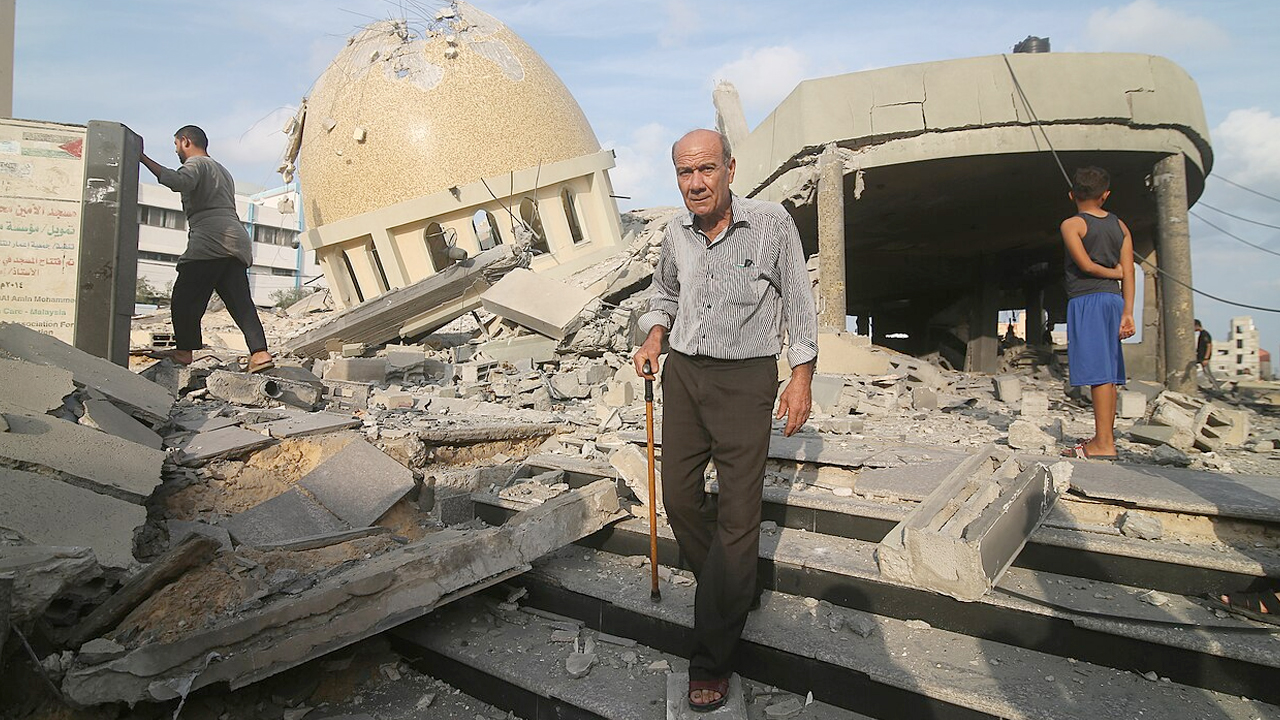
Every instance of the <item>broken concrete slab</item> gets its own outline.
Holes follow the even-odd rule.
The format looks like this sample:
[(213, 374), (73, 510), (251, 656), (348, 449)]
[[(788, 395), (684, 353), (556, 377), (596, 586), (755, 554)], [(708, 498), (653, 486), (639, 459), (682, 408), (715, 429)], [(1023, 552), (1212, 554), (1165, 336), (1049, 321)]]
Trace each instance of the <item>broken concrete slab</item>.
[(412, 472), (377, 448), (362, 439), (354, 440), (302, 478), (299, 483), (332, 513), (354, 527), (371, 526), (393, 505), (415, 487)]
[(954, 597), (965, 602), (977, 600), (996, 584), (1064, 489), (1056, 487), (1048, 467), (1038, 463), (1020, 464), (1017, 458), (991, 444), (959, 465), (929, 497), (883, 539), (875, 553), (882, 577)]
[(1075, 469), (1071, 481), (1072, 489), (1091, 498), (1118, 502), (1130, 507), (1209, 516), (1230, 517), (1280, 523), (1280, 478), (1258, 475), (1226, 474), (1168, 467), (1125, 465), (1081, 461), (1073, 463)]
[(996, 399), (1011, 406), (1016, 406), (1021, 402), (1022, 382), (1019, 377), (1011, 375), (1006, 375), (993, 378), (993, 388), (995, 393)]
[(831, 414), (840, 401), (844, 390), (845, 384), (844, 378), (822, 373), (815, 373), (813, 377), (811, 386), (812, 402), (823, 412)]
[(1117, 397), (1117, 415), (1124, 419), (1135, 419), (1144, 417), (1146, 412), (1147, 398), (1143, 393), (1132, 390), (1119, 390)]
[(80, 420), (81, 424), (115, 436), (160, 451), (163, 447), (163, 441), (153, 430), (118, 408), (111, 401), (90, 399), (84, 402), (84, 414)]
[(292, 365), (278, 365), (277, 367), (264, 371), (260, 374), (273, 378), (281, 392), (277, 401), (307, 410), (312, 410), (320, 404), (324, 393), (324, 384), (320, 378), (304, 368)]
[(77, 385), (99, 391), (132, 414), (148, 421), (159, 422), (167, 420), (174, 398), (164, 388), (122, 367), (78, 349), (55, 338), (15, 323), (0, 323), (0, 353), (9, 357), (40, 365), (58, 367), (71, 372)]
[(40, 365), (20, 360), (0, 359), (0, 378), (5, 378), (0, 384), (0, 402), (10, 404), (38, 414), (46, 413), (62, 407), (64, 398), (76, 390), (72, 372), (58, 367)]
[(519, 267), (510, 272), (481, 295), (481, 302), (486, 310), (555, 340), (562, 340), (576, 329), (580, 323), (579, 316), (594, 296), (582, 289)]
[[(638, 499), (642, 507), (648, 508), (649, 504), (647, 449), (643, 450), (635, 445), (628, 444), (611, 453), (609, 460), (610, 464)], [(665, 516), (665, 509), (662, 501), (661, 478), (655, 463), (655, 477), (656, 511), (658, 515)]]
[(289, 411), (284, 418), (246, 425), (244, 429), (278, 438), (299, 437), (345, 429), (359, 427), (362, 421), (352, 416), (320, 411), (308, 412)]
[[(121, 657), (93, 666), (72, 668), (64, 678), (62, 690), (71, 701), (83, 705), (176, 699), (179, 686), (190, 690), (225, 681), (232, 691), (423, 615), (452, 600), (488, 587), (527, 570), (534, 559), (594, 532), (620, 518), (614, 481), (602, 480), (520, 513), (501, 527), (467, 531), (448, 529), (375, 557), (326, 578), (297, 596), (229, 617), (215, 627), (193, 632), (173, 641), (143, 644)], [(218, 653), (218, 662), (206, 662), (211, 651)]]
[(544, 363), (555, 359), (558, 341), (539, 334), (521, 336), (488, 341), (478, 345), (478, 350), (491, 360), (502, 362), (514, 362), (527, 357), (535, 363)]
[(133, 554), (133, 533), (146, 522), (146, 507), (69, 484), (48, 476), (16, 469), (0, 468), (0, 526), (18, 533), (34, 544), (58, 546), (79, 546), (91, 548), (100, 562), (107, 567), (126, 568), (136, 564)]
[(9, 408), (3, 408), (3, 414), (10, 427), (8, 432), (0, 433), (0, 458), (50, 469), (71, 483), (136, 504), (142, 503), (159, 484), (164, 455), (157, 450), (77, 424), (45, 415), (9, 412)]
[(256, 547), (278, 544), (294, 540), (348, 529), (348, 525), (295, 487), (285, 492), (244, 511), (228, 517), (221, 524), (238, 543)]
[(1008, 430), (1007, 440), (1009, 447), (1020, 450), (1040, 452), (1047, 454), (1051, 453), (1057, 444), (1057, 440), (1041, 428), (1038, 423), (1027, 419), (1018, 419), (1011, 423)]
[(843, 332), (836, 333), (820, 332), (818, 336), (819, 354), (824, 372), (844, 375), (877, 376), (889, 373), (892, 369), (891, 358), (889, 354), (871, 347), (870, 339), (865, 337)]
[(66, 593), (69, 589), (83, 586), (101, 576), (103, 571), (91, 548), (82, 546), (78, 547), (37, 545), (13, 546), (0, 544), (0, 574), (13, 574), (14, 580), (11, 597), (11, 622), (24, 626), (42, 616), (52, 601)]
[(196, 434), (178, 444), (179, 449), (178, 462), (183, 465), (193, 466), (215, 459), (235, 456), (270, 445), (277, 441), (272, 437), (238, 427), (230, 426)]
[(360, 342), (373, 347), (400, 338), (427, 334), (480, 305), (479, 297), (493, 280), (526, 261), (511, 245), (503, 243), (405, 287), (390, 290), (369, 301), (335, 314), (329, 319), (282, 343), (282, 354), (294, 354), (309, 357), (327, 357), (326, 342), (336, 339), (346, 343)]
[(1129, 439), (1133, 441), (1153, 445), (1161, 445), (1170, 444), (1178, 433), (1178, 429), (1164, 425), (1141, 423), (1136, 423), (1129, 430)]

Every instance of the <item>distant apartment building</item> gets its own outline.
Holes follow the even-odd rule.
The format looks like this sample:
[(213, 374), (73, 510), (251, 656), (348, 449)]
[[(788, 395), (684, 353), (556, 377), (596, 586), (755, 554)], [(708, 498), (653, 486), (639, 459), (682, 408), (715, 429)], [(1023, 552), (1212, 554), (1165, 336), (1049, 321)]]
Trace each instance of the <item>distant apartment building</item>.
[(1259, 333), (1249, 315), (1231, 318), (1230, 331), (1224, 340), (1215, 339), (1213, 343), (1213, 356), (1211, 360), (1211, 369), (1218, 377), (1226, 379), (1261, 378)]
[[(315, 253), (305, 251), (296, 243), (303, 228), (300, 200), (296, 184), (286, 186), (249, 195), (237, 193), (237, 212), (253, 240), (254, 263), (249, 271), (251, 292), (256, 305), (267, 306), (275, 304), (272, 294), (278, 291), (323, 284), (322, 272), (315, 261)], [(176, 263), (187, 244), (187, 228), (179, 194), (157, 184), (141, 183), (139, 187), (138, 208), (139, 237), (138, 254), (138, 277), (145, 280), (162, 295), (168, 295), (176, 276)]]

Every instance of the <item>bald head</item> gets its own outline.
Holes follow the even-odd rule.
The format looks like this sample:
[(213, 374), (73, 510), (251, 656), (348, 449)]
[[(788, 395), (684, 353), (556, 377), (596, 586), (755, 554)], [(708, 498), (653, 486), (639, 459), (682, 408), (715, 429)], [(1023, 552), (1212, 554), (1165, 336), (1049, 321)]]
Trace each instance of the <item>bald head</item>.
[(722, 162), (726, 167), (733, 158), (730, 142), (726, 136), (718, 131), (706, 129), (696, 129), (687, 133), (674, 143), (671, 151), (673, 164), (676, 158), (678, 149), (683, 145), (690, 143), (696, 143), (700, 145), (708, 143), (718, 143)]

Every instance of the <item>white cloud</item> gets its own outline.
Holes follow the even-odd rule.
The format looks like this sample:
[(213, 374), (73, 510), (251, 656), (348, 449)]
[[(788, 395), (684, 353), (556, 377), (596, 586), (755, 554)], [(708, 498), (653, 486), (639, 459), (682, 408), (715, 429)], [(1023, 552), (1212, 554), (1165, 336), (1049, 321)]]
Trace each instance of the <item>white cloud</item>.
[(811, 76), (809, 58), (803, 53), (790, 46), (769, 46), (745, 52), (739, 59), (722, 66), (712, 73), (711, 85), (720, 80), (732, 81), (739, 93), (747, 117), (761, 117), (771, 111), (804, 79)]
[(1214, 172), (1246, 185), (1262, 185), (1259, 190), (1273, 194), (1280, 189), (1280, 118), (1267, 111), (1255, 108), (1232, 110), (1212, 132), (1215, 155)]
[(631, 200), (619, 200), (619, 210), (666, 205), (680, 202), (670, 159), (671, 144), (676, 133), (659, 123), (649, 123), (635, 129), (626, 143), (605, 142), (605, 146), (614, 148), (617, 158), (616, 168), (609, 173), (616, 194), (630, 196)]
[(1192, 15), (1160, 5), (1154, 0), (1136, 0), (1119, 8), (1103, 8), (1092, 13), (1088, 19), (1086, 32), (1088, 44), (1097, 50), (1123, 52), (1141, 52), (1164, 55), (1186, 50), (1211, 50), (1227, 46), (1229, 39), (1227, 32), (1209, 19)]

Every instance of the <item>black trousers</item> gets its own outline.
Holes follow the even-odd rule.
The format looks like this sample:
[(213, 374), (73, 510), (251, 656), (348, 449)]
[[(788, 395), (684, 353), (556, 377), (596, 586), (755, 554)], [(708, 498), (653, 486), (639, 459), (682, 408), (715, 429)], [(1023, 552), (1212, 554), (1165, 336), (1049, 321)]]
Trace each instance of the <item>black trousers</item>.
[(172, 291), (171, 312), (177, 349), (195, 351), (203, 347), (200, 324), (211, 296), (216, 291), (244, 336), (248, 348), (251, 353), (267, 350), (265, 334), (251, 296), (246, 266), (235, 258), (189, 261), (177, 265), (178, 276)]
[[(710, 680), (728, 677), (733, 670), (733, 658), (756, 591), (763, 480), (778, 377), (776, 358), (768, 357), (734, 361), (687, 356), (672, 350), (663, 370), (662, 484), (665, 509), (682, 554), (694, 570), (697, 579), (693, 641), (689, 668), (690, 680)], [(719, 487), (718, 498), (705, 492), (704, 473), (710, 460), (715, 462)]]

